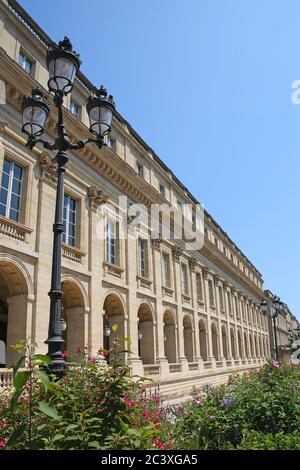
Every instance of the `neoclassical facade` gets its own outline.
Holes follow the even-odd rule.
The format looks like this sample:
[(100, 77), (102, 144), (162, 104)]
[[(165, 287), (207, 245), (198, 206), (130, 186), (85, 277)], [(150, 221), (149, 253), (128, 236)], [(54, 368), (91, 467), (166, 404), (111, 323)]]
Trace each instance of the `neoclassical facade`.
[[(66, 321), (65, 346), (70, 352), (76, 352), (77, 347), (86, 345), (94, 350), (111, 345), (115, 336), (130, 338), (130, 353), (121, 353), (134, 374), (144, 374), (160, 384), (169, 395), (188, 393), (193, 385), (206, 381), (223, 381), (231, 371), (241, 371), (261, 366), (270, 354), (267, 320), (261, 313), (260, 304), (263, 294), (263, 281), (260, 273), (209, 214), (205, 212), (204, 246), (201, 250), (189, 252), (180, 241), (133, 237), (120, 238), (109, 236), (99, 239), (98, 226), (104, 219), (109, 234), (117, 235), (120, 219), (106, 207), (117, 207), (120, 196), (127, 196), (130, 203), (140, 203), (150, 208), (151, 204), (166, 204), (171, 207), (198, 204), (196, 200), (122, 116), (117, 113), (114, 118), (112, 132), (106, 146), (100, 150), (91, 145), (82, 150), (72, 152), (66, 174), (64, 208), (64, 242), (62, 256), (63, 315)], [(51, 155), (38, 146), (30, 151), (20, 130), (22, 120), (20, 110), (22, 98), (38, 85), (47, 90), (46, 52), (51, 40), (15, 1), (0, 0), (0, 81), (6, 92), (6, 103), (0, 106), (0, 179), (1, 185), (0, 208), (0, 364), (7, 365), (14, 359), (14, 352), (9, 345), (29, 336), (45, 351), (49, 317), (49, 297), (52, 250), (52, 228), (55, 206), (56, 170)], [(66, 127), (74, 140), (88, 138), (88, 117), (84, 106), (93, 85), (79, 72), (73, 91), (66, 101), (65, 116)], [(52, 108), (46, 131), (49, 138), (53, 136), (56, 112)], [(118, 332), (112, 331), (113, 324), (118, 324)]]

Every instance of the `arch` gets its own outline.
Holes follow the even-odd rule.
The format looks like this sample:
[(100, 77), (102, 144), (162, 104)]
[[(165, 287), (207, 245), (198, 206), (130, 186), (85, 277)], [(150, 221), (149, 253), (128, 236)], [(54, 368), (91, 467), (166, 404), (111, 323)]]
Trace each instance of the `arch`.
[(199, 332), (200, 352), (200, 354), (203, 360), (206, 361), (208, 360), (207, 347), (207, 337), (206, 328), (204, 320), (199, 320), (198, 326)]
[(85, 308), (88, 308), (89, 304), (88, 297), (86, 290), (81, 281), (76, 278), (75, 277), (64, 274), (62, 274), (62, 283), (66, 286), (71, 283), (71, 288), (75, 288), (76, 286), (76, 292), (79, 294), (80, 291), (80, 298), (81, 304), (83, 304)]
[(192, 321), (189, 315), (186, 314), (183, 319), (183, 325), (184, 345), (184, 352), (186, 359), (187, 357), (188, 362), (193, 362), (194, 358), (193, 345), (193, 334)]
[(228, 343), (227, 335), (227, 331), (225, 325), (222, 325), (221, 329), (222, 339), (223, 354), (226, 360), (230, 359), (229, 358)]
[(66, 276), (62, 281), (62, 291), (63, 295), (62, 300), (62, 315), (66, 323), (66, 330), (62, 332), (62, 336), (65, 342), (63, 348), (72, 354), (76, 354), (78, 348), (83, 348), (85, 345), (85, 304), (84, 291), (80, 283), (75, 279)]
[(169, 363), (177, 363), (176, 337), (176, 329), (175, 316), (172, 310), (166, 310), (163, 317), (164, 329), (164, 347), (165, 355)]
[(211, 323), (211, 327), (212, 345), (212, 349), (213, 355), (216, 360), (218, 360), (219, 356), (218, 340), (217, 327), (215, 323)]
[[(109, 291), (106, 296), (103, 305), (104, 314), (103, 323), (103, 342), (104, 348), (110, 350), (114, 345), (117, 340), (116, 348), (117, 352), (117, 359), (121, 362), (125, 363), (125, 346), (123, 338), (126, 336), (125, 331), (125, 312), (123, 300), (117, 291)], [(113, 326), (117, 324), (117, 331), (114, 331)], [(106, 337), (105, 332), (109, 332)]]
[[(17, 356), (17, 352), (9, 347), (26, 339), (26, 337), (31, 335), (31, 324), (27, 326), (29, 305), (31, 306), (29, 301), (29, 297), (33, 298), (32, 281), (27, 269), (19, 259), (12, 255), (0, 254), (0, 290), (1, 312), (1, 335), (0, 339), (2, 342), (2, 352), (1, 365), (6, 367), (10, 366)], [(26, 331), (29, 327), (30, 331)]]
[(230, 339), (231, 345), (232, 357), (235, 359), (237, 359), (236, 343), (235, 336), (234, 328), (230, 328)]
[(151, 308), (149, 304), (145, 302), (141, 302), (139, 307), (137, 317), (138, 315), (138, 355), (141, 357), (143, 364), (155, 364), (154, 339), (154, 328), (153, 313)]

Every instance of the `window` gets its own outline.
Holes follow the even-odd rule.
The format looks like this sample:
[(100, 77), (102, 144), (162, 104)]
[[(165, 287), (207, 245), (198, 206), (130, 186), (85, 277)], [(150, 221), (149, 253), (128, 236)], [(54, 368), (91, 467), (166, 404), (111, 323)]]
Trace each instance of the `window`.
[(143, 165), (139, 162), (137, 160), (136, 168), (137, 174), (142, 177), (144, 177), (144, 169)]
[(224, 308), (224, 296), (223, 287), (219, 285), (218, 287), (219, 297), (220, 306), (220, 310), (222, 311), (226, 310)]
[(235, 295), (234, 300), (235, 306), (235, 310), (237, 318), (239, 318), (240, 315), (239, 314), (238, 299)]
[(148, 258), (147, 245), (147, 241), (139, 238), (138, 243), (138, 263), (139, 275), (142, 277), (146, 278), (148, 275)]
[(69, 109), (72, 114), (78, 118), (80, 118), (80, 105), (79, 105), (73, 100), (71, 100), (70, 103)]
[(214, 237), (214, 243), (217, 247), (218, 245), (218, 241), (217, 237)]
[(228, 307), (228, 313), (231, 314), (232, 312), (231, 297), (230, 293), (228, 290), (226, 293), (227, 297)]
[(182, 284), (182, 293), (187, 296), (189, 295), (188, 280), (188, 275), (187, 266), (186, 264), (182, 264), (181, 267), (181, 274), (182, 280), (181, 278)]
[(107, 220), (106, 233), (106, 261), (109, 263), (117, 265), (119, 260), (118, 251), (118, 223), (115, 222), (111, 220)]
[(161, 182), (159, 185), (159, 192), (162, 197), (165, 197), (165, 187)]
[(23, 51), (20, 51), (19, 56), (19, 61), (18, 59), (19, 64), (25, 71), (31, 75), (32, 75), (33, 71), (33, 63), (27, 56)]
[(168, 254), (167, 253), (163, 253), (162, 256), (162, 263), (163, 281), (163, 285), (166, 287), (170, 287), (170, 258)]
[(208, 280), (209, 297), (210, 308), (211, 307), (213, 307), (214, 309), (215, 305), (214, 292), (213, 282), (212, 280)]
[(196, 273), (196, 281), (197, 297), (198, 301), (203, 301), (203, 289), (201, 275), (200, 273)]
[(21, 205), (21, 192), (23, 173), (23, 169), (17, 164), (6, 159), (4, 159), (0, 195), (0, 215), (10, 219), (17, 222), (19, 221)]
[(71, 246), (75, 246), (76, 240), (76, 201), (66, 194), (64, 197), (64, 206), (63, 221), (64, 227), (63, 238), (63, 242)]
[(226, 256), (226, 247), (227, 246), (223, 245), (223, 252)]
[(110, 137), (108, 137), (107, 141), (107, 145), (111, 150), (115, 151), (116, 149), (116, 140)]

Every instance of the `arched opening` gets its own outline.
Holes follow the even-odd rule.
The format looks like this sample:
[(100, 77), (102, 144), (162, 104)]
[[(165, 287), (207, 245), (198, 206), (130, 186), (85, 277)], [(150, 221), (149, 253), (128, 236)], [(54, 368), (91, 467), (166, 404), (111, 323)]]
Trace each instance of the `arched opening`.
[(238, 351), (239, 349), (238, 354), (241, 359), (243, 356), (242, 341), (242, 339), (240, 331), (238, 331)]
[(171, 311), (167, 310), (164, 314), (163, 320), (164, 324), (164, 347), (165, 355), (169, 363), (177, 363), (176, 342), (176, 333), (175, 322), (174, 317)]
[(249, 346), (247, 338), (247, 335), (245, 331), (244, 336), (245, 352), (246, 357), (248, 358), (250, 357), (249, 354)]
[(200, 350), (200, 354), (203, 360), (206, 361), (208, 360), (207, 347), (207, 336), (206, 331), (205, 324), (203, 320), (200, 320), (199, 323), (199, 334)]
[(218, 339), (217, 328), (214, 322), (213, 324), (212, 322), (211, 326), (212, 344), (213, 355), (216, 360), (218, 360), (219, 356), (218, 345)]
[(10, 367), (17, 357), (17, 352), (13, 349), (9, 347), (24, 340), (31, 335), (31, 331), (27, 332), (28, 289), (26, 280), (20, 268), (12, 262), (8, 260), (2, 260), (0, 263), (0, 367)]
[(154, 326), (152, 313), (150, 307), (145, 303), (140, 305), (138, 312), (138, 345), (139, 351), (138, 353), (142, 360), (143, 364), (155, 364), (154, 341)]
[(64, 350), (66, 350), (71, 354), (76, 354), (78, 348), (84, 348), (85, 344), (85, 309), (83, 293), (77, 282), (70, 279), (67, 279), (62, 282), (62, 290), (63, 294), (62, 303), (63, 307), (62, 316), (66, 323), (66, 329), (62, 332), (62, 336), (65, 342), (63, 345)]
[(185, 315), (183, 319), (183, 323), (184, 343), (184, 352), (185, 356), (188, 361), (189, 362), (193, 362), (194, 359), (193, 354), (193, 338), (192, 323), (191, 318), (187, 315)]
[[(125, 320), (124, 311), (122, 303), (120, 299), (117, 295), (113, 294), (109, 294), (106, 298), (104, 302), (103, 335), (103, 344), (104, 348), (108, 350), (114, 347), (116, 341), (117, 360), (124, 363), (125, 361), (125, 353), (124, 351), (127, 347), (124, 342), (125, 332)], [(115, 324), (118, 328), (113, 328)]]
[(237, 358), (236, 345), (235, 337), (235, 333), (233, 328), (231, 328), (230, 331), (230, 336), (231, 346), (232, 356), (235, 360)]
[(223, 354), (226, 360), (228, 360), (229, 359), (228, 346), (227, 336), (226, 327), (223, 325), (221, 329), (222, 335), (222, 340)]

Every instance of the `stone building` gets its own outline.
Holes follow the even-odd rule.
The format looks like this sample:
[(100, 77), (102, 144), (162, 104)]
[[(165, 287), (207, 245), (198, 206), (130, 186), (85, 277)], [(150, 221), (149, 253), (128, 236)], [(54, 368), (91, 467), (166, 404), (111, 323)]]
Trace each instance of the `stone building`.
[[(277, 338), (278, 354), (280, 360), (290, 361), (290, 358), (294, 351), (294, 348), (292, 347), (293, 341), (293, 333), (299, 329), (300, 325), (296, 317), (292, 313), (289, 308), (287, 304), (283, 303), (283, 307), (275, 321), (276, 334)], [(272, 303), (276, 297), (270, 290), (265, 290), (265, 295), (268, 305), (268, 323), (270, 347), (271, 356), (275, 358), (276, 357), (275, 342), (275, 337), (274, 324), (271, 315)]]
[[(95, 350), (114, 337), (111, 325), (118, 324), (118, 335), (130, 338), (132, 354), (124, 356), (134, 373), (150, 376), (168, 395), (188, 393), (196, 383), (225, 381), (230, 372), (259, 367), (270, 353), (267, 322), (260, 309), (263, 281), (260, 273), (210, 215), (205, 211), (204, 247), (190, 254), (180, 241), (123, 238), (114, 243), (109, 236), (100, 241), (96, 230), (101, 218), (107, 220), (113, 233), (117, 233), (119, 220), (113, 213), (106, 213), (104, 202), (116, 207), (120, 195), (126, 195), (131, 203), (139, 202), (148, 207), (156, 203), (176, 207), (187, 204), (197, 205), (196, 199), (120, 114), (116, 113), (111, 134), (105, 147), (100, 150), (92, 145), (71, 153), (65, 181), (65, 227), (62, 257), (62, 280), (64, 315), (67, 325), (65, 336), (66, 348), (73, 353), (78, 346), (86, 345)], [(23, 97), (39, 84), (47, 94), (48, 73), (45, 60), (48, 46), (52, 44), (51, 40), (16, 1), (0, 0), (0, 83), (5, 92), (6, 103), (0, 106), (0, 329), (2, 349), (2, 365), (9, 365), (15, 354), (8, 346), (28, 336), (37, 342), (41, 351), (46, 351), (45, 340), (47, 336), (49, 316), (49, 296), (52, 250), (52, 224), (54, 219), (56, 174), (50, 153), (37, 146), (30, 151), (20, 130), (22, 119), (20, 109)], [(85, 104), (93, 86), (83, 74), (78, 73), (72, 92), (65, 101), (65, 124), (73, 140), (89, 138), (88, 119)], [(48, 138), (53, 138), (55, 127), (55, 112), (53, 107), (45, 131)], [(104, 337), (104, 329), (110, 329), (110, 337)]]

